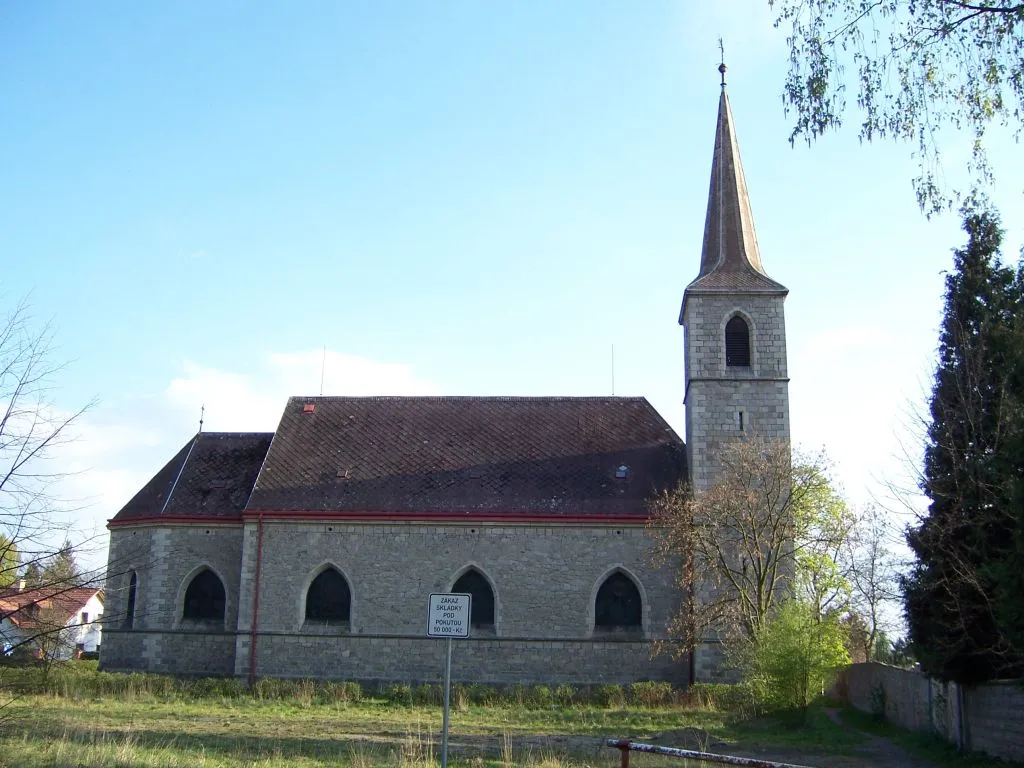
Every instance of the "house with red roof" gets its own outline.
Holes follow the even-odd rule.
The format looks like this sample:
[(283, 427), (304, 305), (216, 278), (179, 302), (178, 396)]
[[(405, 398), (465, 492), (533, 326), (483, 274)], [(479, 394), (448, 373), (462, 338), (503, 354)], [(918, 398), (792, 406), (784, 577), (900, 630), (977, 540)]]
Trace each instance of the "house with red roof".
[(26, 588), (22, 586), (0, 590), (0, 648), (7, 654), (26, 649), (35, 655), (44, 654), (53, 659), (66, 659), (81, 653), (97, 653), (100, 648), (104, 607), (102, 590), (90, 587), (58, 588)]

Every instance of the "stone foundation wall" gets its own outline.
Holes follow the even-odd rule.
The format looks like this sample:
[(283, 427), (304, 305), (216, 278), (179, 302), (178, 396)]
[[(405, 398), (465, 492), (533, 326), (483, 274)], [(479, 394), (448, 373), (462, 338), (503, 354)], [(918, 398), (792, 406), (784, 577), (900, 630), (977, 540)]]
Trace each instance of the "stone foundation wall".
[(230, 676), (235, 672), (235, 632), (205, 633), (192, 632), (112, 629), (104, 631), (104, 639), (101, 649), (100, 665), (103, 670), (124, 672), (141, 671), (184, 676)]
[[(554, 640), (471, 639), (453, 640), (452, 677), (454, 681), (497, 684), (624, 683), (648, 679), (668, 680), (679, 686), (686, 685), (688, 672), (685, 662), (673, 662), (666, 657), (652, 659), (650, 643), (642, 641), (597, 642)], [(270, 634), (257, 637), (256, 672), (258, 677), (310, 677), (367, 681), (438, 682), (443, 681), (446, 640), (421, 637), (402, 638), (363, 636), (321, 637), (298, 634)], [(235, 675), (248, 675), (250, 637), (239, 635)]]

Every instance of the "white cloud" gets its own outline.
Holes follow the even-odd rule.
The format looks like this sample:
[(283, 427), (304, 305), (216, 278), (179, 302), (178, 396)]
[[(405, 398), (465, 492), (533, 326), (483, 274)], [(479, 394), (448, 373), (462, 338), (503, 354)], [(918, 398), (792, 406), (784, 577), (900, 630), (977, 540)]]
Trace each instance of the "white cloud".
[[(289, 396), (319, 393), (322, 369), (325, 395), (405, 395), (438, 393), (436, 385), (418, 376), (411, 365), (385, 362), (323, 349), (269, 354), (245, 371), (223, 370), (192, 361), (183, 362), (181, 373), (155, 394), (108, 401), (86, 414), (76, 426), (77, 439), (63, 446), (53, 455), (53, 469), (66, 474), (54, 491), (74, 513), (66, 515), (75, 531), (75, 540), (105, 535), (105, 523), (187, 442), (197, 428), (201, 406), (206, 406), (204, 431), (273, 431)], [(106, 556), (104, 543), (89, 556), (88, 566), (99, 567)]]
[(306, 351), (270, 354), (262, 361), (260, 375), (234, 373), (206, 367), (194, 362), (185, 362), (182, 375), (171, 381), (165, 393), (169, 403), (178, 409), (192, 413), (197, 426), (201, 407), (205, 406), (205, 429), (228, 431), (271, 431), (275, 428), (288, 396), (318, 394), (323, 380), (323, 394), (357, 396), (435, 394), (439, 390), (432, 383), (418, 377), (411, 365), (385, 362), (329, 350)]

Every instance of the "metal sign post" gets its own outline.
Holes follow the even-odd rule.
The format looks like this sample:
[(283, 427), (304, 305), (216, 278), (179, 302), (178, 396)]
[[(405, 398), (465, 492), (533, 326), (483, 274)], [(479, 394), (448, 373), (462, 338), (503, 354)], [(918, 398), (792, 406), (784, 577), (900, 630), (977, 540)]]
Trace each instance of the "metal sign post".
[(458, 593), (430, 594), (428, 606), (428, 624), (427, 633), (428, 637), (446, 637), (446, 653), (442, 739), (441, 768), (447, 768), (448, 738), (449, 722), (452, 638), (465, 638), (469, 636), (471, 609), (471, 595)]

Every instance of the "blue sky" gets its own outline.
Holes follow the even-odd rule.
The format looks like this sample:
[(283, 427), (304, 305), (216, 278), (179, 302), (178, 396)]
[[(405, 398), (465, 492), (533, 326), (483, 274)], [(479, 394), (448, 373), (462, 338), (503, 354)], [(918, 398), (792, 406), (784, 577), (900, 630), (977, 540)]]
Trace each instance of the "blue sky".
[[(646, 395), (682, 435), (682, 329), (675, 323), (683, 291), (698, 269), (718, 94), (718, 36), (725, 38), (731, 96), (764, 264), (790, 291), (787, 308), (794, 441), (808, 449), (827, 448), (850, 499), (862, 504), (902, 477), (899, 454), (918, 450), (910, 416), (928, 385), (941, 309), (942, 275), (963, 238), (956, 215), (925, 220), (914, 201), (912, 146), (858, 144), (853, 126), (810, 147), (790, 147), (780, 94), (786, 63), (785, 31), (774, 29), (766, 2), (553, 3), (397, 2), (5, 4), (0, 9), (0, 100), (6, 114), (0, 152), (0, 243), (5, 257), (0, 292), (7, 307), (28, 294), (37, 320), (54, 319), (58, 359), (71, 361), (54, 399), (60, 409), (99, 399), (61, 459), (74, 472), (65, 493), (91, 503), (77, 520), (82, 531), (97, 530), (190, 437), (204, 403), (209, 430), (272, 430), (289, 394), (317, 394), (326, 347), (325, 394), (411, 394), (610, 395), (613, 344), (616, 395)], [(1000, 181), (993, 195), (1008, 226), (1005, 256), (1015, 259), (1023, 239), (1020, 147), (999, 136), (993, 156)], [(952, 180), (969, 144), (951, 132), (942, 138)]]

